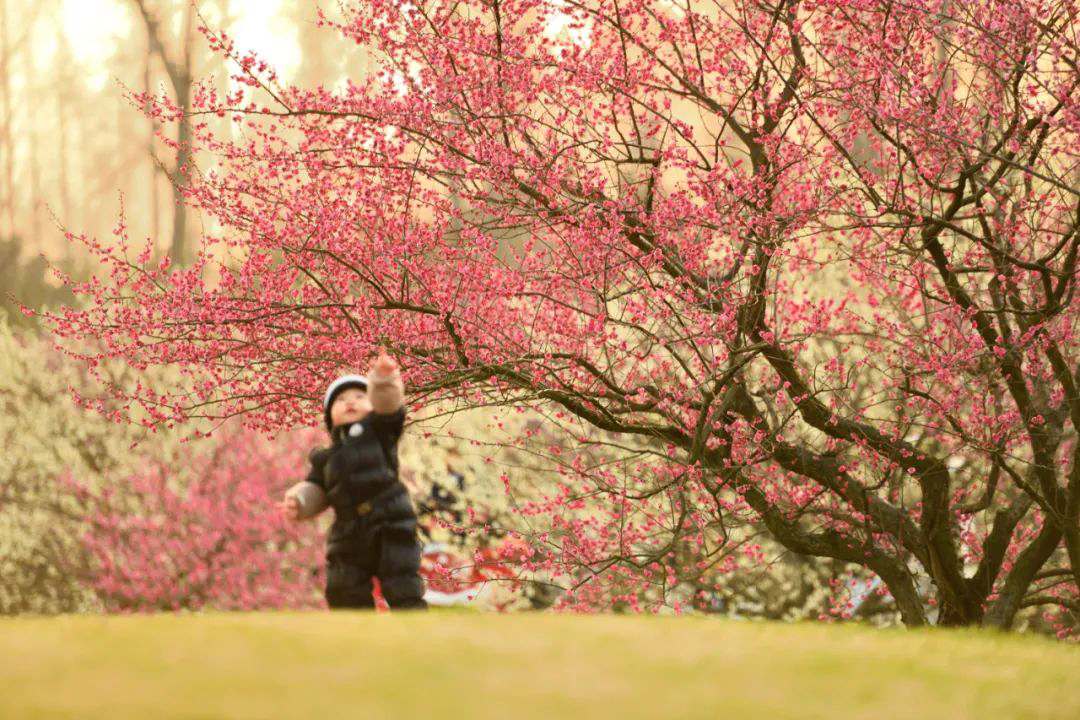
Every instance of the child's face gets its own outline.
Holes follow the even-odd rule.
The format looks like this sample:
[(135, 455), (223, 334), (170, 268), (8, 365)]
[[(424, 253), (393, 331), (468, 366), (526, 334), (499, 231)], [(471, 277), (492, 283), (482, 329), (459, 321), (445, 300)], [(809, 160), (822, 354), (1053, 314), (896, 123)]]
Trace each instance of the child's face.
[(330, 409), (331, 422), (334, 427), (359, 421), (372, 412), (372, 407), (365, 390), (355, 387), (349, 387), (336, 395)]

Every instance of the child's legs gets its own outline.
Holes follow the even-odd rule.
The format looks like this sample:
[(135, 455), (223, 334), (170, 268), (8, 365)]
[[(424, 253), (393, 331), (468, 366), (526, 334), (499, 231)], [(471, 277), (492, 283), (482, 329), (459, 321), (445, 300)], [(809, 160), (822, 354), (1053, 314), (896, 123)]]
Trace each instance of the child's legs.
[(333, 609), (352, 608), (374, 609), (372, 574), (352, 558), (330, 558), (327, 565), (326, 587), (325, 596), (329, 607)]
[(419, 574), (421, 551), (414, 527), (395, 527), (392, 523), (379, 532), (379, 548), (378, 575), (383, 595), (391, 608), (408, 609), (418, 609), (428, 607), (423, 599), (424, 583)]

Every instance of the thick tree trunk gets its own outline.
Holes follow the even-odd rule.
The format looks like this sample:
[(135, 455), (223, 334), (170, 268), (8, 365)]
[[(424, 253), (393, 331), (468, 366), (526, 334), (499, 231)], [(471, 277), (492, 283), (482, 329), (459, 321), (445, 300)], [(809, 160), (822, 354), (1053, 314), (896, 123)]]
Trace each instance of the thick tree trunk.
[(1050, 557), (1058, 546), (1062, 534), (1060, 529), (1052, 523), (1047, 522), (1036, 539), (1027, 546), (1017, 559), (1000, 593), (987, 610), (983, 623), (984, 625), (1005, 630), (1011, 628), (1026, 593), (1039, 570)]

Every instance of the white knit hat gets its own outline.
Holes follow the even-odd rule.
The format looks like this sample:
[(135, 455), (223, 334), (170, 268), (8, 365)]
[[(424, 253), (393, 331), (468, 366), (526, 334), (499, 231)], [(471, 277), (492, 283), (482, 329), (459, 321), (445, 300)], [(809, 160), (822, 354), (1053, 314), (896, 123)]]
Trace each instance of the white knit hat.
[(351, 387), (359, 387), (365, 390), (368, 388), (368, 382), (366, 377), (362, 375), (352, 374), (348, 374), (339, 377), (332, 382), (325, 393), (323, 406), (326, 425), (328, 430), (332, 429), (330, 414), (330, 409), (336, 395), (345, 389)]

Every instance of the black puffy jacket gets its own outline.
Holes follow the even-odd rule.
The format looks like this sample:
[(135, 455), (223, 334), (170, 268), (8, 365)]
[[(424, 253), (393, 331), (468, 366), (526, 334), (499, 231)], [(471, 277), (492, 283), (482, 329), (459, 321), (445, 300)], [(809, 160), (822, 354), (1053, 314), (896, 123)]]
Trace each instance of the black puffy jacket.
[(405, 408), (390, 415), (370, 414), (361, 421), (335, 428), (332, 433), (332, 446), (313, 451), (310, 458), (312, 467), (306, 480), (319, 486), (326, 495), (327, 502), (334, 509), (335, 517), (327, 540), (327, 556), (364, 552), (378, 530), (389, 527), (406, 532), (416, 532), (416, 516), (406, 489), (400, 482), (397, 446), (404, 426)]

